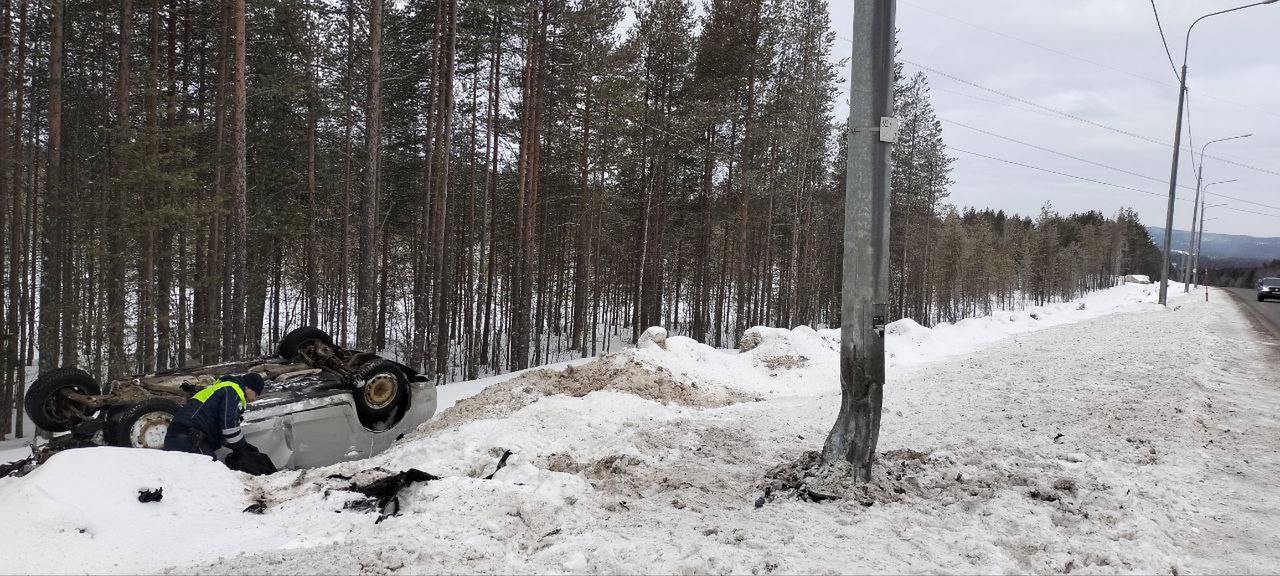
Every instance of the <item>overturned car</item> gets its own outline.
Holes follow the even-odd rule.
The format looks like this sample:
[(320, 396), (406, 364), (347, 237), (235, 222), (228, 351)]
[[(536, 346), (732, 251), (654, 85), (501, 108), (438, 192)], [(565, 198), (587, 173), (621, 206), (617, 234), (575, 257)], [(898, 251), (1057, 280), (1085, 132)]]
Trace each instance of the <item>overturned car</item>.
[(370, 457), (388, 448), (397, 438), (434, 416), (437, 394), (433, 382), (409, 367), (371, 353), (343, 349), (328, 334), (314, 327), (301, 327), (290, 332), (280, 341), (274, 356), (137, 375), (100, 384), (88, 372), (75, 368), (59, 368), (43, 374), (29, 387), (24, 405), (32, 421), (43, 430), (61, 434), (35, 450), (39, 462), (66, 448), (100, 445), (161, 449), (174, 414), (187, 399), (222, 375), (252, 372), (261, 374), (266, 382), (263, 394), (246, 408), (241, 428), (248, 441), (269, 457), (277, 468), (305, 468)]

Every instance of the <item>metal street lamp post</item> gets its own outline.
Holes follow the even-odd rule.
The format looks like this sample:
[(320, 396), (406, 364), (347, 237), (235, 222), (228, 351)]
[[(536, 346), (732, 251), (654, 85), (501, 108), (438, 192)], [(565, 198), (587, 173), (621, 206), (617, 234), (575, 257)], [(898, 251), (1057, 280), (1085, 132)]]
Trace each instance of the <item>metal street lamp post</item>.
[(1183, 112), (1185, 103), (1188, 52), (1190, 35), (1196, 24), (1209, 17), (1276, 2), (1278, 0), (1265, 0), (1203, 15), (1197, 19), (1188, 27), (1184, 42), (1184, 55), (1180, 73), (1180, 81), (1170, 180), (1163, 247), (1161, 278), (1159, 293), (1159, 302), (1163, 305), (1167, 304), (1168, 274), (1171, 239), (1176, 192)]
[(1218, 142), (1251, 137), (1252, 133), (1212, 140), (1203, 144), (1200, 156), (1200, 163), (1197, 173), (1196, 195), (1193, 205), (1193, 212), (1190, 235), (1188, 239), (1188, 249), (1183, 259), (1183, 269), (1184, 293), (1189, 292), (1191, 280), (1188, 274), (1188, 265), (1195, 266), (1190, 262), (1192, 253), (1197, 249), (1196, 239), (1197, 221), (1197, 212), (1201, 203), (1201, 186), (1205, 151), (1209, 145)]
[[(1202, 197), (1200, 205), (1200, 223), (1199, 230), (1195, 237), (1194, 251), (1191, 264), (1192, 284), (1199, 286), (1198, 269), (1198, 262), (1200, 254), (1203, 234), (1203, 227), (1205, 220), (1204, 216), (1207, 207), (1205, 206), (1206, 198)], [(1205, 195), (1207, 198), (1208, 189), (1214, 185), (1234, 182), (1238, 179), (1230, 179), (1210, 183), (1204, 186)], [(1214, 207), (1225, 206), (1225, 204), (1221, 204), (1208, 207)]]
[[(1200, 249), (1200, 245), (1202, 241), (1203, 231), (1206, 222), (1207, 222), (1219, 219), (1219, 217), (1209, 218), (1207, 219), (1203, 218), (1203, 209), (1202, 211), (1202, 216), (1200, 224), (1200, 232), (1196, 239), (1197, 263), (1198, 261), (1198, 254)], [(1195, 287), (1199, 288), (1199, 283), (1197, 282)], [(1195, 272), (1193, 270), (1193, 275)]]

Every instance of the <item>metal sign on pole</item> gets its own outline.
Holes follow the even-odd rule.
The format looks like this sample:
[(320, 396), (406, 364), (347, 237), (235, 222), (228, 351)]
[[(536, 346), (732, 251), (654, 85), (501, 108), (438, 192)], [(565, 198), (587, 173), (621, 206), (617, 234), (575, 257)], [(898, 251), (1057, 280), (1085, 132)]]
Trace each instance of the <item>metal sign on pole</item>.
[(826, 441), (822, 453), (825, 464), (844, 459), (852, 464), (859, 480), (868, 481), (878, 439), (885, 377), (884, 328), (887, 319), (888, 275), (890, 146), (896, 139), (900, 123), (892, 114), (895, 0), (854, 0), (853, 46), (844, 229), (841, 310), (842, 329), (840, 371), (842, 399), (838, 418)]

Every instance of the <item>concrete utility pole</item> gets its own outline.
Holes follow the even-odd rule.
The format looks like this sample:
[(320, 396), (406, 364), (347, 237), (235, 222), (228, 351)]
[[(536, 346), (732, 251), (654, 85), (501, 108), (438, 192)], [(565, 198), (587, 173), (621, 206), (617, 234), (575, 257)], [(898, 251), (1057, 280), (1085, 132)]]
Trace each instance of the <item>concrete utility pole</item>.
[[(1198, 265), (1200, 246), (1202, 240), (1204, 227), (1206, 222), (1218, 219), (1218, 217), (1208, 219), (1204, 218), (1204, 207), (1202, 207), (1201, 214), (1200, 231), (1196, 240), (1196, 253), (1195, 260)], [(1197, 287), (1199, 287), (1200, 278), (1195, 278)], [(1206, 289), (1206, 300), (1207, 298), (1207, 287)]]
[(1176, 122), (1175, 127), (1175, 137), (1173, 143), (1173, 154), (1164, 234), (1162, 255), (1161, 278), (1159, 290), (1159, 302), (1162, 306), (1167, 304), (1167, 294), (1169, 273), (1169, 258), (1171, 246), (1174, 209), (1176, 195), (1181, 133), (1186, 87), (1186, 76), (1185, 51), (1184, 54), (1184, 62), (1181, 70)]
[[(1193, 277), (1198, 269), (1198, 261), (1204, 228), (1206, 207), (1202, 206), (1200, 212), (1200, 219), (1199, 230), (1195, 239), (1195, 255), (1192, 266), (1193, 266)], [(1199, 278), (1196, 278), (1197, 286)]]
[(1184, 42), (1184, 55), (1181, 68), (1177, 113), (1172, 159), (1162, 256), (1161, 281), (1159, 291), (1159, 304), (1167, 305), (1169, 258), (1171, 246), (1174, 207), (1175, 203), (1180, 149), (1181, 130), (1186, 90), (1187, 64), (1190, 35), (1196, 24), (1207, 18), (1252, 7), (1274, 3), (1278, 0), (1264, 0), (1249, 4), (1206, 14), (1198, 18), (1188, 27)]
[[(1196, 194), (1193, 209), (1191, 235), (1188, 241), (1188, 250), (1183, 259), (1183, 267), (1184, 293), (1189, 292), (1189, 288), (1192, 281), (1188, 276), (1188, 266), (1194, 269), (1195, 263), (1191, 262), (1193, 252), (1198, 254), (1197, 228), (1197, 210), (1202, 207), (1201, 198), (1201, 187), (1205, 152), (1208, 146), (1213, 143), (1252, 137), (1252, 133), (1211, 140), (1202, 145), (1200, 156), (1200, 162), (1197, 172)], [(1215, 184), (1223, 182), (1215, 182)]]
[[(1203, 186), (1204, 193), (1200, 198), (1198, 207), (1200, 219), (1198, 230), (1193, 235), (1193, 247), (1191, 267), (1192, 277), (1191, 283), (1199, 287), (1198, 270), (1198, 262), (1201, 248), (1200, 246), (1202, 238), (1205, 219), (1205, 215), (1208, 190), (1214, 185), (1234, 182), (1238, 179), (1230, 179), (1210, 183)], [(1219, 204), (1212, 207), (1218, 207), (1223, 206), (1226, 204)]]
[(1201, 164), (1196, 170), (1196, 199), (1192, 203), (1192, 235), (1187, 240), (1187, 252), (1183, 252), (1183, 293), (1187, 292), (1190, 286), (1190, 281), (1192, 278), (1188, 272), (1188, 268), (1192, 265), (1192, 251), (1196, 246), (1196, 215), (1199, 208), (1199, 193), (1204, 176), (1204, 156), (1202, 153), (1201, 158)]
[(896, 139), (898, 121), (891, 117), (896, 0), (854, 0), (853, 46), (844, 229), (841, 320), (842, 324), (840, 372), (842, 399), (838, 418), (826, 441), (822, 454), (824, 464), (843, 459), (853, 464), (858, 480), (868, 481), (879, 433), (885, 375), (884, 338), (888, 299), (890, 146)]
[(1192, 265), (1192, 255), (1194, 251), (1196, 243), (1197, 215), (1200, 204), (1203, 169), (1203, 154), (1202, 152), (1200, 165), (1197, 170), (1196, 189), (1196, 194), (1193, 203), (1193, 212), (1191, 223), (1190, 237), (1188, 239), (1188, 248), (1183, 257), (1183, 261), (1182, 278), (1184, 282), (1184, 293), (1189, 292), (1190, 280), (1190, 276), (1189, 269)]

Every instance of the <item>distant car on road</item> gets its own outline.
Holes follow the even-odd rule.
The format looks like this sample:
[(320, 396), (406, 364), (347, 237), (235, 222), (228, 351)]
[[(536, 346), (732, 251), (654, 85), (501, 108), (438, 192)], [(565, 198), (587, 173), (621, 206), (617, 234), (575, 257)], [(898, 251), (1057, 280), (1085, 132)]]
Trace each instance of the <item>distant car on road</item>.
[(1261, 279), (1257, 286), (1257, 300), (1260, 302), (1269, 299), (1275, 299), (1280, 300), (1280, 277), (1271, 277)]
[(32, 420), (45, 431), (71, 434), (59, 435), (36, 452), (40, 462), (62, 449), (99, 445), (161, 449), (170, 422), (182, 403), (204, 387), (214, 383), (218, 375), (257, 372), (267, 381), (264, 392), (245, 412), (242, 426), (246, 439), (270, 457), (277, 468), (305, 468), (370, 457), (388, 448), (396, 439), (431, 418), (436, 408), (436, 389), (430, 378), (406, 366), (371, 353), (342, 348), (326, 333), (313, 327), (301, 327), (284, 336), (273, 356), (138, 375), (99, 384), (88, 372), (75, 368), (59, 368), (40, 375), (27, 392), (24, 404)]

